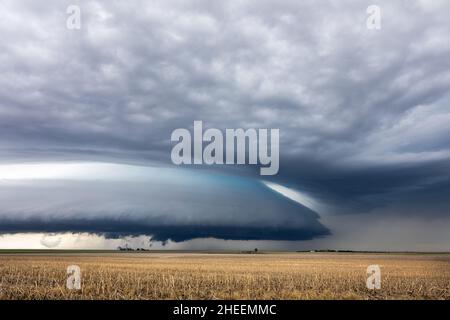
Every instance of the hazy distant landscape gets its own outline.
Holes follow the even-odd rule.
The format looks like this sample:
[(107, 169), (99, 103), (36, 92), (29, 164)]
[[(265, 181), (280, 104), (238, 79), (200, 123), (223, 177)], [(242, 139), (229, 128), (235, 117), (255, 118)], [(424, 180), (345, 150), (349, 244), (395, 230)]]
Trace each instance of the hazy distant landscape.
[[(2, 250), (0, 254), (0, 299), (7, 299), (450, 299), (450, 254), (427, 253), (333, 253), (323, 252), (271, 253), (265, 252), (251, 253), (161, 252), (63, 251)], [(380, 265), (382, 278), (380, 291), (366, 289), (366, 267), (375, 264)], [(81, 268), (82, 290), (70, 290), (66, 288), (67, 270), (68, 265), (77, 265)]]

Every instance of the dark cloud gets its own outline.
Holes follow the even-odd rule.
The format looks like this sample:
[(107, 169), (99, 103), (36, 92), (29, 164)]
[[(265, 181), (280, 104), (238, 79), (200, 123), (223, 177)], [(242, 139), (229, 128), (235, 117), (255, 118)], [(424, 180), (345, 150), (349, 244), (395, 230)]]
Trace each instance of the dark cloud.
[[(279, 166), (285, 170), (280, 170), (280, 176), (276, 179), (283, 184), (314, 195), (318, 202), (329, 206), (328, 213), (335, 213), (355, 214), (370, 212), (377, 208), (384, 208), (384, 211), (401, 216), (407, 217), (412, 215), (426, 218), (447, 216), (450, 211), (450, 204), (448, 200), (448, 193), (450, 186), (450, 166), (448, 161), (434, 161), (419, 161), (415, 163), (375, 164), (368, 166), (360, 167), (356, 165), (349, 167), (336, 166), (325, 163), (305, 161), (302, 166), (296, 166), (289, 161)], [(377, 210), (376, 214), (382, 219), (382, 211)]]
[[(309, 240), (320, 237), (329, 235), (329, 231), (317, 222), (311, 224), (306, 227), (291, 228), (290, 226), (275, 227), (269, 226), (239, 226), (238, 224), (230, 226), (212, 225), (158, 225), (156, 220), (150, 224), (146, 224), (147, 221), (137, 221), (133, 222), (95, 219), (83, 221), (75, 218), (64, 221), (53, 220), (50, 222), (30, 219), (26, 221), (11, 221), (1, 220), (0, 232), (7, 233), (30, 232), (57, 232), (62, 233), (69, 232), (80, 233), (85, 232), (99, 234), (104, 236), (108, 239), (113, 238), (121, 238), (127, 236), (149, 235), (153, 241), (160, 241), (164, 242), (170, 240), (175, 242), (179, 242), (199, 238), (214, 238), (226, 240), (287, 240), (291, 241), (298, 240)], [(47, 243), (46, 246), (50, 247)]]
[[(283, 197), (256, 180), (211, 173), (161, 168), (151, 168), (116, 165), (106, 167), (97, 164), (87, 165), (81, 165), (82, 174), (77, 177), (45, 179), (3, 181), (0, 187), (0, 201), (5, 204), (0, 208), (0, 232), (6, 233), (21, 232), (79, 232), (100, 233), (108, 237), (117, 237), (133, 235), (151, 235), (154, 240), (167, 241), (165, 240), (182, 241), (196, 238), (209, 237), (237, 240), (259, 239), (264, 240), (302, 240), (328, 235), (330, 231), (319, 222), (319, 215), (307, 207)], [(55, 166), (50, 166), (56, 172)]]
[[(270, 180), (308, 193), (327, 207), (326, 214), (354, 214), (372, 212), (377, 215), (417, 216), (438, 218), (448, 215), (450, 204), (447, 200), (450, 152), (450, 78), (449, 3), (444, 1), (378, 1), (381, 11), (381, 30), (367, 30), (366, 25), (366, 7), (374, 3), (367, 1), (270, 1), (230, 2), (191, 1), (173, 4), (162, 1), (81, 1), (82, 28), (75, 31), (66, 29), (66, 7), (74, 1), (7, 1), (1, 3), (0, 36), (0, 163), (64, 161), (94, 161), (163, 166), (170, 165), (170, 133), (178, 127), (190, 128), (195, 120), (202, 120), (206, 127), (227, 128), (280, 128), (280, 174)], [(251, 167), (227, 167), (214, 170), (257, 179), (258, 171)], [(214, 211), (214, 198), (205, 195), (198, 203), (211, 203), (210, 211)], [(204, 216), (199, 215), (192, 228), (203, 228)], [(252, 210), (248, 203), (238, 203), (241, 212)], [(16, 203), (4, 195), (3, 203)], [(212, 222), (210, 230), (220, 227)]]

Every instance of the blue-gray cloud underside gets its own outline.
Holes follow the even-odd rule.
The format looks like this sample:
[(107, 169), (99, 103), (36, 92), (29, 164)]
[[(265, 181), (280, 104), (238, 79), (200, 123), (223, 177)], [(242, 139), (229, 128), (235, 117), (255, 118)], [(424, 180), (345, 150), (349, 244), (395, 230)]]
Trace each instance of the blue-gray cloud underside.
[(330, 234), (327, 228), (321, 224), (317, 213), (270, 190), (260, 182), (251, 179), (200, 173), (192, 173), (192, 180), (182, 174), (174, 180), (169, 175), (161, 177), (151, 183), (147, 181), (49, 181), (45, 180), (12, 182), (3, 183), (0, 187), (0, 201), (5, 204), (0, 210), (0, 232), (5, 233), (30, 232), (86, 232), (102, 234), (109, 238), (130, 235), (149, 235), (155, 240), (164, 240), (182, 241), (197, 238), (212, 237), (222, 239), (247, 240), (306, 240)]
[(26, 222), (20, 221), (1, 221), (0, 232), (7, 233), (50, 232), (54, 233), (65, 232), (81, 233), (82, 232), (93, 233), (102, 235), (106, 238), (117, 238), (129, 236), (149, 235), (153, 241), (166, 241), (170, 239), (175, 242), (179, 242), (199, 238), (212, 238), (228, 240), (284, 240), (288, 241), (299, 240), (310, 240), (322, 236), (329, 235), (329, 231), (324, 226), (317, 222), (312, 221), (308, 226), (292, 228), (288, 226), (278, 227), (264, 226), (246, 226), (232, 225), (228, 226), (212, 225), (158, 225), (157, 222), (153, 223), (146, 220), (140, 221), (124, 221), (93, 219), (95, 220), (79, 220), (53, 221), (50, 223), (40, 220), (30, 220)]

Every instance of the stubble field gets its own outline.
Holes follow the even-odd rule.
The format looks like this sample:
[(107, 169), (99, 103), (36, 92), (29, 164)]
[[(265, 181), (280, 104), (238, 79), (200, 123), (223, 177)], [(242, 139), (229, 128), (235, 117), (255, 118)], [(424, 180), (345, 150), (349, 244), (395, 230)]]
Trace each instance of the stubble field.
[[(384, 254), (334, 253), (272, 253), (250, 254), (174, 253), (109, 253), (14, 253), (0, 254), (0, 299), (450, 299), (450, 254)], [(375, 264), (381, 267), (381, 289), (373, 291), (366, 288), (366, 267)], [(70, 290), (66, 288), (67, 270), (68, 265), (78, 265), (81, 270), (81, 290)]]

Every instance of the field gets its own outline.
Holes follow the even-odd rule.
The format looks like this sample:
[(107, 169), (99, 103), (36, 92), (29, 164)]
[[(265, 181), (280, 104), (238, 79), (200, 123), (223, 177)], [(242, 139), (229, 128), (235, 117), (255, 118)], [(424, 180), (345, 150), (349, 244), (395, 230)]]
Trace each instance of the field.
[[(373, 254), (351, 253), (264, 253), (252, 254), (184, 253), (112, 252), (4, 253), (0, 254), (0, 299), (450, 299), (450, 254)], [(373, 291), (366, 288), (366, 267), (375, 264), (381, 267), (381, 289)], [(68, 265), (77, 265), (81, 268), (82, 290), (70, 290), (66, 288), (67, 270)]]

